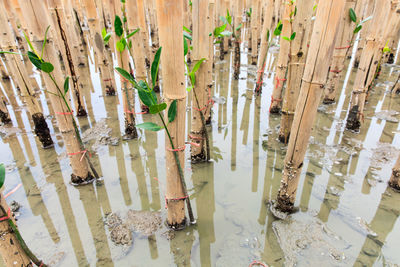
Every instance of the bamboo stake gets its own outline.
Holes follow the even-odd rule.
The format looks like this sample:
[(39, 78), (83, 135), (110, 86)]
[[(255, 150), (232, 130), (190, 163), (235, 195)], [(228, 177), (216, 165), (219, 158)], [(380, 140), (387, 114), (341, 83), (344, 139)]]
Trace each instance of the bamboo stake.
[[(339, 86), (340, 79), (342, 76), (342, 72), (345, 67), (345, 62), (348, 52), (352, 47), (352, 40), (355, 24), (351, 21), (350, 16), (343, 16), (339, 28), (339, 35), (336, 41), (336, 46), (334, 52), (330, 70), (325, 89), (323, 103), (328, 104), (335, 103), (336, 91)], [(356, 4), (356, 0), (347, 0), (345, 6), (345, 12), (348, 12), (351, 7), (353, 10)]]
[(303, 76), (303, 80), (297, 105), (289, 142), (287, 153), (284, 162), (284, 168), (282, 176), (281, 184), (277, 198), (276, 208), (282, 211), (293, 211), (300, 174), (310, 135), (311, 135), (312, 125), (316, 116), (319, 102), (323, 92), (323, 86), (325, 83), (329, 68), (325, 61), (332, 57), (338, 25), (342, 15), (345, 1), (343, 0), (320, 0), (319, 3), (314, 27), (309, 50), (310, 52), (307, 57), (306, 66)]
[(258, 96), (261, 93), (265, 68), (266, 66), (267, 54), (268, 56), (269, 42), (268, 37), (270, 36), (273, 16), (273, 0), (267, 0), (266, 5), (264, 9), (264, 20), (262, 28), (260, 51), (258, 58), (257, 69), (258, 69), (257, 74), (255, 92)]
[(354, 83), (352, 94), (352, 98), (348, 118), (347, 117), (346, 129), (358, 131), (364, 118), (363, 112), (368, 89), (375, 76), (376, 71), (382, 55), (382, 49), (384, 45), (384, 39), (387, 19), (396, 11), (390, 7), (392, 6), (388, 0), (381, 3), (376, 3), (374, 16), (370, 24), (375, 26), (370, 28), (366, 39), (366, 43), (361, 56), (356, 77)]
[[(93, 176), (89, 169), (90, 164), (88, 153), (81, 142), (77, 137), (77, 127), (72, 115), (72, 111), (70, 107), (69, 99), (60, 97), (62, 93), (60, 87), (64, 82), (64, 78), (61, 72), (61, 67), (55, 46), (54, 35), (50, 30), (48, 36), (48, 41), (43, 45), (43, 38), (46, 28), (50, 23), (45, 11), (42, 7), (33, 4), (31, 0), (20, 0), (21, 7), (24, 12), (28, 10), (34, 14), (31, 16), (24, 16), (32, 27), (39, 31), (35, 37), (34, 45), (37, 51), (44, 49), (44, 57), (47, 62), (51, 62), (54, 66), (54, 71), (49, 75), (43, 75), (47, 90), (50, 94), (49, 97), (54, 110), (60, 131), (64, 140), (72, 168), (71, 181), (76, 184), (84, 183), (92, 180)], [(91, 166), (92, 170), (96, 176), (95, 169)]]
[(258, 50), (259, 28), (259, 22), (260, 18), (259, 17), (260, 1), (258, 0), (252, 0), (252, 4), (251, 23), (251, 52), (252, 50), (251, 57), (251, 64), (256, 66), (257, 62)]
[(297, 9), (297, 13), (294, 19), (292, 27), (292, 31), (297, 33), (295, 39), (291, 41), (290, 48), (290, 60), (288, 68), (288, 82), (283, 101), (281, 122), (280, 126), (279, 139), (281, 142), (286, 143), (289, 141), (290, 132), (294, 116), (296, 105), (302, 82), (302, 79), (308, 52), (309, 34), (312, 30), (312, 24), (311, 20), (312, 16), (311, 12), (313, 5), (312, 1), (306, 0), (298, 0), (296, 4)]
[[(365, 46), (366, 41), (366, 37), (372, 24), (373, 23), (367, 23), (369, 24), (363, 26), (364, 28), (360, 33), (359, 41), (355, 57), (354, 63), (354, 67), (358, 67), (358, 66), (362, 52)], [(363, 19), (363, 20), (369, 17), (374, 15), (374, 9), (376, 0), (364, 0)]]
[(395, 164), (395, 165), (392, 170), (392, 175), (391, 175), (389, 183), (390, 187), (391, 187), (397, 190), (400, 190), (400, 156), (399, 156)]
[[(193, 98), (192, 105), (192, 118), (190, 139), (199, 146), (191, 146), (191, 161), (194, 163), (208, 160), (208, 151), (206, 141), (206, 137), (205, 118), (204, 114), (207, 109), (208, 101), (205, 99), (209, 98), (207, 91), (211, 92), (208, 86), (209, 79), (208, 78), (208, 69), (207, 64), (209, 61), (209, 29), (207, 23), (204, 23), (209, 16), (208, 11), (208, 0), (194, 0), (192, 5), (193, 25), (193, 61), (194, 65), (201, 64), (201, 65), (195, 75), (196, 84), (192, 84), (193, 88), (192, 94)], [(200, 63), (205, 59), (207, 63)]]
[(278, 114), (281, 110), (282, 104), (282, 98), (283, 90), (285, 83), (287, 75), (287, 69), (289, 60), (290, 48), (291, 42), (282, 37), (290, 38), (292, 34), (292, 17), (294, 14), (295, 5), (291, 2), (286, 2), (282, 20), (283, 27), (280, 39), (280, 48), (278, 58), (276, 71), (274, 79), (274, 88), (271, 96), (271, 100), (270, 113)]
[[(140, 36), (138, 32), (130, 39), (132, 42), (132, 48), (133, 52), (132, 54), (135, 66), (136, 79), (141, 80), (146, 80), (146, 56), (145, 49), (142, 38)], [(140, 28), (140, 24), (138, 17), (138, 7), (136, 1), (134, 1), (128, 5), (127, 4), (128, 26), (129, 32), (133, 32), (135, 29), (139, 28), (139, 32), (147, 30)]]
[(175, 120), (168, 125), (168, 135), (165, 139), (166, 145), (166, 160), (167, 172), (166, 177), (167, 181), (166, 202), (168, 209), (167, 222), (170, 227), (177, 229), (184, 227), (186, 221), (184, 203), (186, 199), (190, 221), (195, 222), (185, 184), (183, 173), (185, 159), (184, 155), (185, 135), (186, 97), (184, 59), (184, 53), (182, 37), (183, 19), (183, 7), (181, 1), (169, 0), (156, 0), (157, 18), (159, 29), (159, 34), (160, 44), (163, 48), (161, 59), (161, 67), (163, 71), (163, 95), (168, 106), (175, 100), (177, 101), (177, 114)]
[[(205, 111), (205, 116), (204, 114), (206, 125), (211, 125), (211, 121), (212, 115), (211, 115), (213, 104), (212, 95), (213, 97), (213, 87), (214, 85), (213, 80), (214, 58), (214, 41), (212, 36), (208, 36), (208, 45), (209, 49), (208, 59), (205, 63), (207, 68), (207, 91), (205, 97), (205, 102), (207, 103), (207, 107)], [(209, 33), (215, 28), (214, 20), (215, 8), (215, 0), (209, 0), (209, 7), (207, 19), (208, 24), (207, 25)]]
[(146, 20), (145, 15), (144, 0), (136, 0), (138, 15), (139, 27), (140, 29), (139, 34), (143, 43), (145, 53), (146, 57), (146, 62), (147, 66), (150, 66), (151, 54), (149, 44), (150, 37), (149, 36)]

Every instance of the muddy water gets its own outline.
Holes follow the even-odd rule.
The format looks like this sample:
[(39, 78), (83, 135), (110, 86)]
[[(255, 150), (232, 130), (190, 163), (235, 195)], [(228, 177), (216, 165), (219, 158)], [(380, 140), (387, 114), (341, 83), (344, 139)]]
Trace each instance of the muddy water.
[[(400, 262), (398, 250), (400, 246), (400, 195), (386, 186), (399, 151), (400, 143), (399, 115), (388, 110), (400, 111), (400, 97), (390, 95), (389, 89), (400, 71), (400, 66), (385, 66), (366, 106), (364, 123), (359, 133), (344, 131), (351, 86), (355, 76), (355, 70), (350, 70), (345, 81), (347, 90), (339, 91), (336, 104), (320, 107), (302, 172), (296, 204), (301, 210), (284, 221), (275, 220), (265, 203), (275, 198), (279, 185), (286, 147), (277, 141), (280, 117), (268, 115), (273, 81), (273, 69), (267, 71), (262, 96), (256, 99), (252, 92), (255, 85), (256, 67), (247, 65), (247, 53), (243, 52), (240, 80), (232, 80), (232, 54), (228, 54), (223, 61), (217, 61), (215, 65), (215, 100), (212, 124), (209, 130), (212, 141), (212, 162), (193, 165), (185, 162), (185, 174), (197, 221), (196, 225), (179, 232), (171, 232), (162, 224), (148, 235), (133, 231), (131, 242), (124, 246), (112, 242), (110, 229), (105, 222), (108, 214), (114, 213), (131, 229), (126, 215), (133, 211), (159, 212), (165, 221), (165, 158), (163, 133), (139, 132), (139, 140), (122, 141), (123, 119), (121, 94), (115, 97), (103, 97), (99, 74), (92, 65), (81, 71), (88, 74), (81, 78), (81, 82), (94, 90), (85, 92), (89, 117), (78, 121), (82, 131), (98, 126), (95, 131), (87, 132), (86, 142), (93, 150), (92, 159), (104, 179), (101, 183), (76, 188), (69, 184), (71, 172), (61, 137), (53, 117), (48, 117), (55, 145), (54, 149), (43, 150), (32, 132), (32, 125), (24, 107), (14, 109), (9, 105), (14, 128), (1, 127), (0, 160), (7, 166), (6, 193), (22, 182), (22, 187), (7, 200), (17, 200), (21, 207), (18, 213), (18, 224), (25, 239), (33, 251), (46, 262), (58, 266), (248, 266), (254, 259), (272, 266), (307, 266), (321, 264), (325, 266), (372, 265), (380, 266)], [(54, 113), (41, 94), (41, 102), (46, 114)], [(158, 121), (150, 115), (139, 115), (137, 121)], [(20, 99), (10, 95), (10, 103), (21, 103)], [(272, 63), (277, 54), (269, 54), (269, 59)], [(2, 80), (2, 87), (12, 85)], [(40, 76), (36, 74), (37, 81), (41, 84)], [(190, 107), (186, 113), (190, 119)]]

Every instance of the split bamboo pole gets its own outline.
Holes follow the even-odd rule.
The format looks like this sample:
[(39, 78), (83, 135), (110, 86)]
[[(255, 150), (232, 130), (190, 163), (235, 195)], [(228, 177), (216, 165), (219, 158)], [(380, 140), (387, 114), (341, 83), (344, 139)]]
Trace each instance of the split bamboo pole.
[(194, 143), (198, 144), (198, 146), (191, 146), (191, 160), (193, 163), (207, 161), (208, 157), (208, 152), (206, 138), (207, 135), (205, 125), (205, 113), (208, 103), (207, 104), (208, 91), (211, 92), (208, 86), (209, 81), (208, 76), (212, 74), (208, 72), (209, 68), (206, 66), (209, 62), (209, 30), (206, 21), (209, 16), (208, 11), (209, 0), (193, 0), (192, 3), (193, 27), (193, 63), (195, 65), (205, 59), (196, 73), (195, 84), (193, 84), (192, 95), (192, 116), (190, 138)]
[(279, 138), (280, 142), (287, 143), (289, 140), (290, 132), (294, 116), (296, 105), (302, 82), (302, 79), (308, 52), (309, 37), (312, 30), (312, 11), (313, 5), (312, 1), (306, 0), (299, 0), (296, 2), (297, 12), (292, 25), (292, 31), (297, 33), (295, 39), (291, 41), (290, 48), (290, 61), (288, 67), (288, 73), (287, 78), (288, 80), (281, 111), (282, 115), (280, 127)]
[(396, 10), (392, 9), (390, 1), (377, 2), (375, 5), (375, 12), (371, 24), (374, 27), (369, 27), (369, 31), (367, 35), (365, 46), (362, 53), (358, 67), (358, 69), (353, 88), (350, 108), (345, 129), (356, 131), (358, 131), (364, 118), (363, 112), (367, 93), (370, 85), (373, 80), (380, 61), (384, 44), (384, 34), (388, 20), (388, 19)]
[[(357, 48), (354, 63), (354, 67), (358, 67), (358, 66), (362, 52), (365, 46), (366, 41), (366, 37), (372, 24), (371, 22), (363, 26), (364, 30), (360, 31), (358, 47)], [(374, 16), (374, 9), (376, 0), (364, 0), (364, 8), (362, 11), (362, 18), (363, 20), (371, 16)]]
[(234, 21), (232, 30), (233, 34), (234, 44), (234, 59), (233, 64), (234, 70), (233, 77), (235, 80), (239, 80), (241, 61), (241, 50), (240, 52), (242, 39), (241, 33), (242, 35), (242, 30), (239, 26), (241, 25), (243, 20), (242, 16), (243, 12), (243, 2), (240, 0), (233, 0), (233, 7), (232, 9), (234, 13), (233, 21)]
[[(89, 169), (88, 151), (84, 148), (82, 143), (78, 140), (76, 130), (77, 130), (70, 104), (69, 98), (65, 96), (65, 101), (59, 96), (62, 91), (60, 89), (64, 83), (64, 76), (61, 72), (61, 66), (56, 49), (56, 44), (54, 40), (54, 29), (49, 31), (47, 40), (43, 48), (44, 37), (44, 33), (50, 22), (46, 12), (42, 7), (33, 3), (32, 0), (19, 0), (23, 12), (28, 11), (32, 13), (24, 16), (35, 31), (33, 34), (33, 44), (38, 52), (44, 50), (44, 59), (53, 64), (54, 68), (53, 72), (51, 72), (51, 76), (43, 73), (43, 77), (45, 81), (47, 91), (50, 92), (49, 96), (52, 106), (55, 111), (56, 119), (61, 133), (65, 143), (66, 149), (72, 169), (71, 180), (74, 184), (79, 184), (87, 182), (93, 179), (93, 176)], [(94, 168), (90, 167), (96, 176)]]
[(71, 91), (73, 96), (74, 103), (76, 111), (76, 116), (81, 117), (87, 116), (86, 108), (82, 93), (78, 84), (78, 75), (76, 67), (78, 66), (77, 58), (75, 55), (76, 49), (74, 49), (75, 46), (78, 50), (78, 44), (72, 44), (71, 40), (71, 36), (76, 35), (71, 31), (72, 27), (67, 26), (66, 22), (66, 18), (61, 0), (48, 0), (49, 17), (51, 18), (52, 22), (53, 30), (58, 33), (57, 38), (59, 47), (63, 56), (64, 64), (69, 73), (71, 77), (72, 85)]
[[(219, 46), (219, 56), (220, 60), (224, 60), (224, 57), (226, 53), (227, 55), (228, 43), (228, 37), (223, 37), (225, 38), (222, 38), (220, 43)], [(218, 0), (218, 1), (220, 4), (220, 9), (217, 9), (217, 15), (218, 13), (220, 17), (225, 17), (229, 6), (227, 1), (225, 0)], [(218, 24), (217, 22), (216, 26), (222, 24), (222, 21), (218, 19)]]
[[(349, 15), (345, 15), (342, 19), (339, 28), (339, 35), (337, 39), (330, 70), (325, 89), (323, 103), (328, 104), (335, 103), (336, 91), (339, 86), (340, 79), (342, 76), (343, 71), (345, 67), (345, 62), (348, 51), (352, 49), (353, 33), (354, 29), (356, 26), (351, 20)], [(345, 6), (345, 12), (349, 12), (350, 8), (354, 10), (357, 0), (347, 0)]]
[(266, 67), (268, 51), (269, 49), (269, 42), (268, 37), (271, 36), (271, 30), (273, 15), (273, 0), (266, 0), (266, 4), (264, 8), (263, 22), (261, 38), (260, 51), (258, 57), (257, 70), (258, 68), (257, 74), (255, 92), (258, 96), (261, 93), (263, 81), (265, 67)]
[[(163, 90), (163, 96), (168, 106), (175, 100), (177, 101), (177, 114), (175, 120), (168, 125), (168, 130), (173, 142), (173, 148), (171, 146), (169, 137), (165, 136), (166, 150), (166, 164), (167, 168), (166, 179), (166, 201), (168, 210), (167, 219), (168, 225), (176, 229), (182, 228), (186, 223), (184, 203), (187, 198), (187, 192), (184, 187), (184, 178), (181, 170), (184, 169), (185, 157), (184, 149), (185, 147), (185, 127), (186, 105), (185, 71), (184, 64), (184, 53), (182, 37), (183, 19), (183, 5), (182, 1), (168, 0), (156, 0), (157, 18), (159, 29), (160, 46), (162, 47), (161, 62), (161, 66), (163, 73), (163, 78), (162, 82)], [(180, 167), (176, 164), (178, 160)]]
[[(20, 56), (7, 54), (5, 56), (13, 73), (15, 80), (19, 87), (22, 98), (25, 103), (34, 123), (34, 132), (38, 137), (42, 144), (43, 148), (48, 148), (53, 146), (53, 142), (50, 135), (50, 131), (39, 104), (35, 97), (35, 93), (28, 74), (24, 66)], [(14, 42), (12, 34), (8, 27), (2, 27), (2, 40), (0, 46), (3, 51), (12, 51), (17, 52), (17, 48)], [(4, 6), (0, 5), (0, 25), (7, 25), (6, 15), (4, 12)]]
[(338, 26), (343, 12), (345, 0), (320, 0), (318, 6), (316, 18), (311, 39), (309, 51), (307, 58), (298, 102), (289, 141), (288, 148), (284, 162), (284, 168), (279, 192), (277, 197), (276, 208), (282, 211), (293, 211), (299, 179), (308, 143), (311, 133), (313, 123), (317, 113), (317, 109), (323, 92), (323, 89), (329, 69), (329, 65), (325, 62), (332, 57)]
[(277, 114), (281, 113), (282, 103), (282, 99), (283, 91), (287, 75), (287, 71), (289, 59), (290, 50), (291, 42), (282, 37), (290, 38), (292, 34), (292, 18), (294, 14), (295, 7), (292, 2), (285, 2), (285, 7), (282, 19), (283, 26), (280, 38), (280, 47), (277, 64), (276, 71), (274, 79), (274, 86), (273, 91), (271, 97), (270, 113)]

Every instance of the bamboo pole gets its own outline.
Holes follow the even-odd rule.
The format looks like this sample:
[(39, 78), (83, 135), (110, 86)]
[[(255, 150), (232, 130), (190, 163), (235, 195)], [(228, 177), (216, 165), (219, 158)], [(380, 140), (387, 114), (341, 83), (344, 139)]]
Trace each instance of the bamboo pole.
[(264, 13), (263, 17), (264, 19), (262, 29), (261, 39), (260, 50), (258, 57), (257, 70), (258, 68), (257, 74), (255, 92), (258, 96), (261, 93), (265, 68), (266, 66), (267, 54), (268, 56), (269, 42), (268, 37), (271, 36), (271, 30), (273, 15), (273, 0), (267, 0), (266, 5), (264, 9)]
[(163, 96), (168, 106), (175, 100), (177, 101), (177, 114), (175, 120), (167, 126), (173, 142), (173, 146), (179, 151), (172, 151), (169, 138), (165, 136), (166, 150), (166, 163), (167, 169), (166, 178), (167, 182), (166, 201), (168, 209), (167, 222), (169, 226), (178, 229), (183, 227), (186, 221), (185, 214), (185, 199), (188, 198), (184, 189), (181, 178), (176, 159), (179, 160), (181, 168), (184, 169), (185, 157), (184, 158), (185, 134), (186, 96), (185, 82), (184, 53), (182, 37), (183, 19), (183, 10), (182, 1), (168, 0), (156, 0), (157, 18), (159, 29), (160, 46), (162, 46), (161, 65), (163, 73)]
[[(366, 37), (372, 24), (371, 22), (363, 26), (364, 29), (360, 32), (360, 34), (358, 46), (356, 52), (354, 63), (354, 67), (358, 67), (360, 60), (361, 55), (366, 43)], [(376, 0), (364, 0), (364, 8), (362, 11), (362, 18), (363, 20), (369, 17), (374, 15), (374, 9)]]
[[(208, 59), (205, 63), (207, 68), (207, 91), (205, 97), (206, 106), (205, 115), (204, 114), (206, 125), (211, 125), (212, 111), (213, 103), (213, 99), (212, 101), (214, 83), (213, 80), (214, 58), (214, 41), (212, 36), (208, 36), (208, 46), (209, 50)], [(212, 32), (215, 27), (214, 21), (215, 9), (215, 0), (209, 0), (207, 22), (208, 32)]]
[(317, 113), (319, 102), (323, 92), (323, 89), (329, 69), (329, 65), (325, 62), (332, 57), (338, 25), (344, 9), (345, 0), (320, 0), (319, 3), (314, 27), (309, 50), (307, 58), (298, 102), (289, 141), (288, 148), (284, 162), (284, 168), (279, 192), (277, 197), (276, 208), (282, 211), (293, 211), (296, 195), (297, 188), (309, 138), (311, 134), (312, 126)]
[(207, 61), (202, 63), (195, 75), (196, 77), (192, 92), (192, 117), (190, 139), (199, 146), (191, 146), (191, 160), (193, 163), (206, 161), (208, 157), (207, 153), (206, 140), (205, 115), (204, 115), (207, 108), (208, 89), (208, 69), (207, 65), (209, 62), (209, 30), (206, 21), (209, 16), (208, 11), (209, 0), (194, 0), (192, 5), (193, 25), (193, 61), (194, 65), (204, 59)]
[(252, 4), (251, 23), (251, 62), (252, 66), (257, 64), (258, 50), (259, 28), (259, 22), (260, 18), (259, 14), (260, 4), (260, 0), (252, 0)]
[[(123, 107), (125, 119), (125, 134), (123, 137), (124, 140), (134, 139), (138, 137), (137, 130), (135, 126), (136, 125), (135, 118), (135, 104), (133, 90), (129, 82), (121, 76), (120, 76), (122, 95)], [(130, 66), (129, 53), (128, 48), (126, 48), (121, 52), (117, 52), (118, 66), (124, 69), (129, 70), (130, 73), (134, 73), (131, 64)], [(124, 17), (126, 17), (126, 10), (125, 8), (126, 4), (118, 2), (115, 2), (116, 10), (122, 10), (123, 14), (121, 18), (123, 20)], [(124, 23), (124, 30), (126, 30), (126, 23), (122, 22)]]
[[(328, 104), (335, 103), (336, 91), (339, 86), (340, 78), (342, 77), (342, 73), (345, 67), (345, 62), (348, 52), (352, 47), (353, 32), (356, 25), (351, 21), (350, 16), (343, 16), (339, 28), (339, 35), (336, 41), (336, 46), (334, 52), (330, 70), (325, 89), (323, 103)], [(355, 0), (347, 0), (345, 6), (345, 12), (348, 12), (350, 8), (354, 9), (357, 1)]]
[(140, 32), (147, 30), (140, 28), (140, 24), (138, 17), (138, 7), (136, 1), (134, 1), (128, 5), (127, 4), (127, 8), (128, 26), (129, 32), (133, 32), (135, 29), (139, 28), (139, 33), (137, 33), (130, 39), (132, 42), (132, 48), (133, 52), (132, 54), (135, 66), (135, 72), (136, 76), (135, 76), (137, 80), (146, 80), (146, 58), (145, 49), (142, 38), (140, 36)]
[(397, 190), (400, 190), (400, 156), (399, 156), (392, 170), (392, 175), (391, 175), (389, 183), (390, 187), (391, 187)]
[[(64, 83), (64, 76), (61, 72), (61, 66), (56, 49), (56, 44), (53, 37), (54, 33), (49, 31), (48, 36), (48, 40), (44, 45), (44, 57), (47, 62), (51, 62), (54, 66), (54, 70), (51, 74), (52, 77), (43, 73), (44, 81), (45, 79), (46, 88), (50, 93), (49, 97), (54, 110), (59, 128), (65, 143), (67, 152), (72, 168), (71, 181), (76, 184), (84, 183), (93, 179), (93, 176), (89, 169), (87, 158), (87, 151), (76, 137), (76, 130), (74, 126), (74, 121), (71, 110), (67, 107), (70, 107), (69, 99), (66, 96), (65, 101), (59, 96), (60, 92), (60, 88)], [(43, 42), (43, 38), (45, 30), (50, 23), (45, 10), (40, 6), (36, 5), (30, 0), (20, 0), (21, 7), (24, 13), (26, 11), (32, 12), (31, 16), (24, 15), (24, 16), (32, 27), (38, 31), (34, 35), (34, 40), (33, 44), (36, 48), (37, 51), (42, 51)]]
[(274, 86), (273, 91), (271, 96), (271, 100), (270, 113), (278, 114), (281, 112), (282, 102), (282, 96), (287, 74), (291, 42), (282, 37), (290, 38), (292, 34), (292, 18), (294, 14), (295, 5), (291, 2), (285, 2), (285, 7), (283, 15), (282, 22), (283, 26), (280, 38), (280, 48), (278, 58), (276, 71), (274, 79)]
[[(0, 233), (2, 234), (2, 238), (0, 240), (0, 252), (2, 256), (4, 262), (6, 266), (31, 266), (31, 262), (29, 256), (26, 254), (17, 238), (16, 234), (11, 227), (8, 219), (3, 219), (0, 223)], [(0, 218), (8, 218), (11, 220), (13, 225), (16, 225), (16, 221), (12, 215), (10, 209), (5, 200), (5, 199), (2, 193), (0, 196)]]
[(302, 82), (302, 79), (308, 52), (309, 37), (312, 30), (312, 12), (311, 12), (313, 5), (312, 1), (306, 0), (298, 0), (296, 4), (297, 12), (292, 25), (292, 31), (297, 33), (295, 39), (291, 41), (290, 48), (290, 61), (288, 67), (288, 73), (287, 77), (288, 81), (282, 105), (282, 115), (280, 127), (279, 138), (280, 142), (287, 143), (289, 140), (290, 132), (294, 116), (296, 105)]
[(139, 34), (141, 36), (141, 40), (143, 43), (146, 58), (146, 62), (147, 66), (150, 66), (150, 60), (152, 59), (149, 44), (150, 37), (149, 36), (146, 20), (145, 13), (144, 0), (136, 0), (137, 8), (138, 14), (137, 12), (139, 24), (140, 29)]
[(367, 35), (366, 42), (360, 60), (356, 77), (354, 83), (350, 108), (346, 124), (346, 129), (356, 131), (359, 129), (364, 118), (363, 112), (368, 89), (375, 76), (376, 71), (381, 58), (386, 26), (388, 19), (395, 10), (391, 9), (391, 5), (389, 1), (376, 2), (375, 11), (371, 24), (374, 27), (369, 27), (369, 32)]

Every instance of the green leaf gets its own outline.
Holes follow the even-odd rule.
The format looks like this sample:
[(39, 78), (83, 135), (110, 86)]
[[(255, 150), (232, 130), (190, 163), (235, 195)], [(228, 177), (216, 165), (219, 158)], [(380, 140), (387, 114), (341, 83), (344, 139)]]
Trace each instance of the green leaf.
[(290, 35), (290, 40), (294, 40), (296, 36), (296, 32), (293, 32), (291, 36)]
[(146, 123), (137, 124), (136, 127), (139, 128), (146, 130), (154, 131), (158, 131), (164, 128), (152, 122), (144, 122)]
[(242, 23), (238, 25), (235, 29), (237, 31), (241, 29), (239, 28), (241, 28), (243, 24)]
[(41, 64), (42, 66), (42, 62), (34, 52), (30, 51), (28, 51), (27, 54), (29, 59), (34, 66), (40, 70), (42, 69)]
[(123, 31), (122, 22), (120, 17), (116, 15), (115, 18), (114, 22), (114, 26), (115, 32), (118, 37), (121, 37), (123, 33)]
[(184, 45), (184, 55), (185, 57), (188, 53), (188, 49), (189, 50), (187, 42), (185, 38), (183, 39)]
[(267, 30), (267, 42), (269, 42), (270, 36), (270, 32), (271, 31)]
[(231, 26), (232, 22), (232, 18), (229, 12), (229, 10), (227, 10), (227, 14), (226, 19), (229, 25), (230, 24)]
[(283, 36), (282, 38), (285, 40), (290, 41), (289, 37)]
[(147, 106), (148, 107), (152, 106), (154, 104), (152, 99), (150, 93), (140, 89), (138, 91), (139, 98), (143, 104)]
[(187, 87), (186, 89), (189, 93), (193, 88), (193, 86), (189, 86), (191, 87)]
[(103, 39), (104, 41), (104, 39), (107, 34), (107, 32), (105, 26), (102, 30), (101, 34)]
[(356, 14), (353, 8), (350, 8), (349, 10), (349, 14), (351, 21), (353, 21), (355, 24), (357, 20), (357, 18)]
[(14, 52), (8, 51), (0, 51), (0, 54), (10, 54), (17, 55), (21, 55), (21, 53)]
[(121, 3), (125, 3), (126, 0), (121, 0)]
[(43, 58), (43, 54), (45, 49), (45, 47), (47, 40), (47, 34), (50, 27), (50, 24), (46, 29), (43, 43), (42, 48), (41, 54), (41, 58)]
[(353, 33), (355, 34), (359, 32), (362, 28), (362, 25), (358, 25), (354, 30)]
[(167, 104), (164, 102), (165, 103), (155, 104), (150, 106), (149, 108), (149, 112), (152, 114), (157, 114), (166, 109), (167, 108)]
[(5, 181), (5, 168), (3, 164), (0, 164), (0, 190), (3, 186)]
[(192, 40), (192, 36), (188, 33), (184, 31), (183, 34), (184, 38), (189, 39), (187, 40)]
[(54, 69), (54, 66), (49, 62), (43, 62), (41, 65), (41, 70), (47, 73), (51, 73)]
[(197, 62), (196, 63), (193, 68), (191, 72), (191, 73), (195, 74), (197, 72), (201, 65), (205, 60), (205, 58), (203, 58)]
[(298, 15), (297, 14), (297, 6), (295, 6), (294, 16)]
[(37, 58), (41, 59), (40, 58), (38, 54), (32, 44), (25, 32), (23, 32), (25, 38), (28, 44), (28, 45), (33, 52), (37, 57)]
[(103, 38), (104, 43), (107, 44), (108, 44), (109, 41), (111, 37), (111, 33), (107, 33)]
[(170, 105), (169, 109), (168, 110), (168, 119), (169, 123), (173, 122), (175, 119), (177, 111), (177, 100), (175, 99)]
[(192, 32), (190, 29), (184, 26), (183, 25), (183, 30), (186, 32), (191, 34)]
[(138, 28), (136, 29), (127, 36), (126, 39), (128, 39), (134, 35), (141, 30), (139, 29), (141, 28)]
[(121, 40), (125, 40), (126, 39), (123, 39), (119, 40), (116, 44), (116, 48), (118, 52), (123, 52), (125, 48), (125, 43)]
[(154, 60), (151, 67), (151, 75), (153, 87), (156, 85), (156, 81), (158, 73), (159, 66), (161, 53), (162, 49), (162, 47), (160, 47), (157, 51), (154, 57)]
[(69, 89), (69, 77), (67, 76), (64, 83), (64, 97), (66, 95)]
[(317, 4), (313, 6), (313, 11), (315, 11), (317, 9), (318, 5), (319, 4)]
[(115, 70), (123, 77), (132, 83), (136, 83), (133, 76), (130, 73), (123, 69), (118, 67), (116, 67)]
[(225, 24), (224, 24), (220, 26), (215, 28), (213, 34), (214, 32), (214, 36), (217, 36), (226, 29), (227, 25)]
[(277, 36), (279, 36), (281, 33), (283, 25), (281, 21), (279, 21), (277, 26), (276, 27), (274, 31), (274, 35)]
[(218, 40), (213, 43), (215, 44), (219, 44), (223, 41), (220, 40)]

